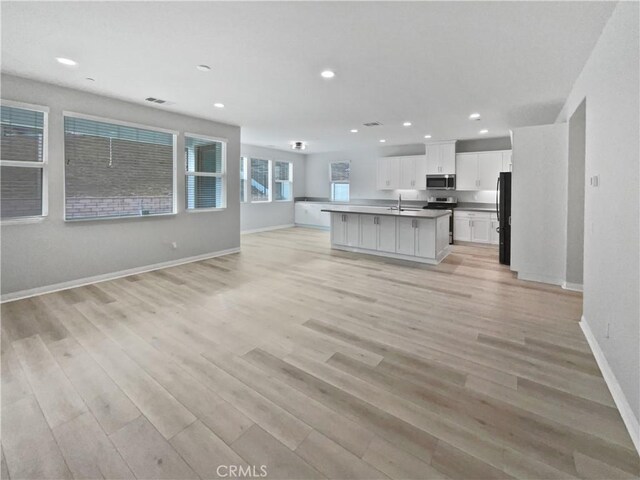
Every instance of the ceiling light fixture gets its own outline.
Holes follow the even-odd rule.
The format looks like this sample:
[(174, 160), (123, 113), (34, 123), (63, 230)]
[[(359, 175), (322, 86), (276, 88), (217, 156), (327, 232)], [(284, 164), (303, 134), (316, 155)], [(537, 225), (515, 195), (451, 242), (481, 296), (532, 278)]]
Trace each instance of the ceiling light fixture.
[(204, 72), (207, 72), (211, 70), (211, 67), (207, 65), (203, 64), (196, 66), (197, 70)]
[(412, 125), (412, 123), (408, 121), (404, 122), (403, 125), (404, 127), (408, 127)]
[(386, 139), (380, 139), (379, 142), (381, 143), (385, 143), (386, 141)]
[(222, 103), (214, 103), (214, 107), (219, 108), (224, 108), (224, 104)]
[(469, 115), (469, 119), (472, 120), (480, 120), (481, 117), (479, 113), (476, 112)]
[(335, 74), (333, 71), (329, 70), (325, 70), (321, 72), (321, 76), (328, 79), (332, 78), (336, 75)]
[(356, 129), (351, 129), (350, 132), (353, 133), (358, 133), (358, 130)]
[(479, 134), (487, 134), (488, 132), (488, 130), (487, 129), (483, 129), (479, 131)]
[(296, 142), (291, 142), (291, 148), (295, 150), (305, 150), (306, 148), (306, 143), (302, 141), (294, 141)]
[(433, 137), (430, 135), (425, 135), (424, 137), (425, 139), (429, 139)]
[(77, 64), (77, 62), (71, 59), (66, 58), (62, 57), (56, 57), (56, 60), (60, 63), (67, 66), (76, 66)]

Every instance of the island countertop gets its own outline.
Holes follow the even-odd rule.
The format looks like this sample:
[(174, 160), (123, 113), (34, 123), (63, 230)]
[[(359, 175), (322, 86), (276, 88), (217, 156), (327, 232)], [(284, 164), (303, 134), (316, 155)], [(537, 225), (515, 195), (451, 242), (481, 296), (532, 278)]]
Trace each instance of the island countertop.
[(321, 209), (321, 211), (325, 212), (344, 213), (363, 214), (416, 218), (430, 218), (434, 219), (444, 216), (451, 215), (451, 211), (447, 210), (435, 209), (407, 210), (400, 211), (399, 213), (397, 209), (392, 210), (388, 207), (375, 207), (361, 206), (345, 205), (337, 206), (337, 205)]

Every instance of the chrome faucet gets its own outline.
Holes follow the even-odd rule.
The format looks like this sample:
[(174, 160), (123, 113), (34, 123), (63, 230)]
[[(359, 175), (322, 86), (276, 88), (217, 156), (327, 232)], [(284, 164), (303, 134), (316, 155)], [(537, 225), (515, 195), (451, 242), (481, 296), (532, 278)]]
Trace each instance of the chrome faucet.
[(398, 201), (397, 209), (399, 213), (401, 210), (401, 194), (399, 194)]

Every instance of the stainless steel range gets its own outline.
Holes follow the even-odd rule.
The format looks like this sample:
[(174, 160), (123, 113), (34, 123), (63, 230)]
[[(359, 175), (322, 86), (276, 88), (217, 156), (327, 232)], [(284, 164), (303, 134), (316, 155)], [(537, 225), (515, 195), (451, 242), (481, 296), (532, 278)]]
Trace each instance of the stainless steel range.
[(450, 197), (429, 197), (427, 205), (422, 208), (427, 209), (447, 209), (451, 210), (450, 222), (449, 229), (449, 243), (452, 244), (454, 243), (454, 210), (457, 206), (458, 202), (456, 197), (448, 196)]

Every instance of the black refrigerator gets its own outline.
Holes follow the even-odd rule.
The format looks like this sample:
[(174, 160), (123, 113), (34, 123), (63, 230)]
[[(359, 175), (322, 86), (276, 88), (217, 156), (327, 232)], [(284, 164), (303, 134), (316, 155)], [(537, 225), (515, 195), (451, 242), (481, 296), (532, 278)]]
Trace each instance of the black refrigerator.
[(512, 172), (501, 172), (499, 176), (497, 184), (496, 205), (497, 214), (499, 225), (498, 231), (499, 235), (499, 261), (501, 264), (510, 265), (511, 247), (511, 196)]

